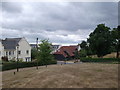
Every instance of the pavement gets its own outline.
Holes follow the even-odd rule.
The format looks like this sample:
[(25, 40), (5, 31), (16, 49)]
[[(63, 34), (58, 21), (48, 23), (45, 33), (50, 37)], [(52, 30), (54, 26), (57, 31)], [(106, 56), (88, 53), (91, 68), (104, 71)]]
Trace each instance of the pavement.
[(78, 62), (74, 63), (73, 61), (65, 61), (67, 62), (63, 61), (57, 61), (57, 64), (81, 64), (83, 62)]

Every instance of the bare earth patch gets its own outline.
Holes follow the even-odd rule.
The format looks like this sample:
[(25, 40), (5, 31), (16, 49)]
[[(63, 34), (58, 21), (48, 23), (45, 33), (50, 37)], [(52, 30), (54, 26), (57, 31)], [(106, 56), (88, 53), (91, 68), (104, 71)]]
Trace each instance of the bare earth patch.
[(117, 88), (118, 86), (118, 64), (98, 64), (82, 63), (84, 64), (79, 64), (61, 65), (50, 65), (46, 68), (45, 66), (40, 66), (38, 70), (37, 71), (35, 67), (30, 68), (26, 68), (22, 69), (14, 75), (13, 72), (17, 70), (11, 70), (2, 72), (2, 87), (5, 88)]

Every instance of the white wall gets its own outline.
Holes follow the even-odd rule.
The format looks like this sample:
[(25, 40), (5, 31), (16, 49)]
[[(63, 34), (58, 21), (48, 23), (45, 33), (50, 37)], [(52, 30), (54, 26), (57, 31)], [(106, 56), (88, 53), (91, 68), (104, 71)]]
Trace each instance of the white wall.
[[(25, 62), (27, 57), (29, 57), (29, 60), (26, 61), (30, 61), (31, 61), (31, 47), (28, 42), (27, 42), (25, 38), (23, 38), (19, 41), (18, 45), (19, 43), (19, 47), (18, 50), (17, 49), (17, 46), (15, 50), (8, 50), (4, 50), (4, 45), (3, 47), (2, 43), (0, 39), (0, 59), (1, 61), (1, 57), (4, 56), (8, 56), (8, 60), (12, 60), (13, 59), (17, 60), (17, 53), (18, 52), (16, 51), (21, 51), (21, 54), (18, 54), (18, 58), (21, 59), (23, 59), (23, 62), (24, 60)], [(27, 54), (26, 52), (28, 49), (29, 53)], [(9, 55), (9, 51), (11, 52), (11, 55)], [(6, 52), (8, 52), (8, 55), (6, 55)], [(14, 55), (13, 53), (14, 51)]]
[[(18, 54), (18, 58), (23, 58), (23, 62), (24, 60), (25, 62), (27, 57), (30, 57), (30, 59), (26, 61), (32, 61), (31, 60), (31, 47), (28, 42), (27, 42), (25, 38), (22, 38), (19, 43), (19, 48), (18, 49), (21, 53), (22, 54)], [(26, 53), (27, 49), (29, 52), (29, 54)], [(16, 56), (17, 58), (17, 53)], [(17, 47), (16, 46), (16, 48), (17, 48)], [(17, 52), (17, 49), (16, 50)]]
[[(16, 58), (16, 54), (15, 50), (4, 50), (4, 56), (6, 56), (8, 57), (8, 60), (15, 60)], [(9, 52), (11, 52), (11, 54), (9, 56)], [(8, 54), (6, 55), (6, 51)], [(13, 52), (14, 52), (14, 53), (13, 54)]]
[(0, 39), (0, 59), (1, 61), (1, 57), (4, 56), (4, 51), (3, 50), (4, 48)]
[(78, 45), (78, 51), (82, 50), (81, 49), (80, 45)]

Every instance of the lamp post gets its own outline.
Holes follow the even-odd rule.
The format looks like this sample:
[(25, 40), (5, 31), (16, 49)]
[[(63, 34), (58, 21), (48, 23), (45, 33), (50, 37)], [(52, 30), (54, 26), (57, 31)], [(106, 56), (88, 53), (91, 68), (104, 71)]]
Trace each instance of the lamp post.
[(17, 73), (19, 71), (18, 62), (18, 50), (19, 46), (17, 44)]
[[(36, 43), (37, 55), (38, 57), (38, 38), (36, 38)], [(37, 65), (36, 69), (38, 69), (38, 59), (37, 61)]]

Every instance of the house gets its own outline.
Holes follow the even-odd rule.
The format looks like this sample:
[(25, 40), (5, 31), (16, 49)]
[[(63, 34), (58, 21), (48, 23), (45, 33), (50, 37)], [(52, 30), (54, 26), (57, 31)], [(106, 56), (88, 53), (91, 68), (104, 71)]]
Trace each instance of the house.
[(31, 47), (25, 38), (24, 37), (22, 38), (6, 38), (5, 40), (1, 40), (0, 43), (0, 52), (2, 52), (0, 59), (1, 58), (6, 56), (8, 59), (9, 60), (17, 60), (18, 57), (18, 60), (23, 61), (27, 61), (25, 62), (31, 61)]
[(75, 53), (80, 50), (80, 48), (77, 44), (76, 46), (63, 46), (61, 47), (54, 53), (53, 54), (55, 58), (55, 59), (60, 60), (68, 60), (76, 58), (75, 57)]
[[(51, 45), (51, 50), (52, 50), (51, 54), (52, 54), (58, 50), (61, 46), (59, 45)], [(32, 49), (36, 49), (37, 48), (37, 44), (30, 44), (30, 45)], [(38, 47), (40, 47), (39, 44)]]
[(2, 39), (0, 39), (0, 61), (3, 55), (4, 57), (3, 49), (4, 51), (4, 47), (2, 43)]
[(30, 44), (31, 48), (34, 48), (32, 49), (36, 48), (37, 44)]
[(53, 45), (51, 46), (52, 52), (51, 51), (52, 55), (54, 53), (62, 46), (58, 45)]

